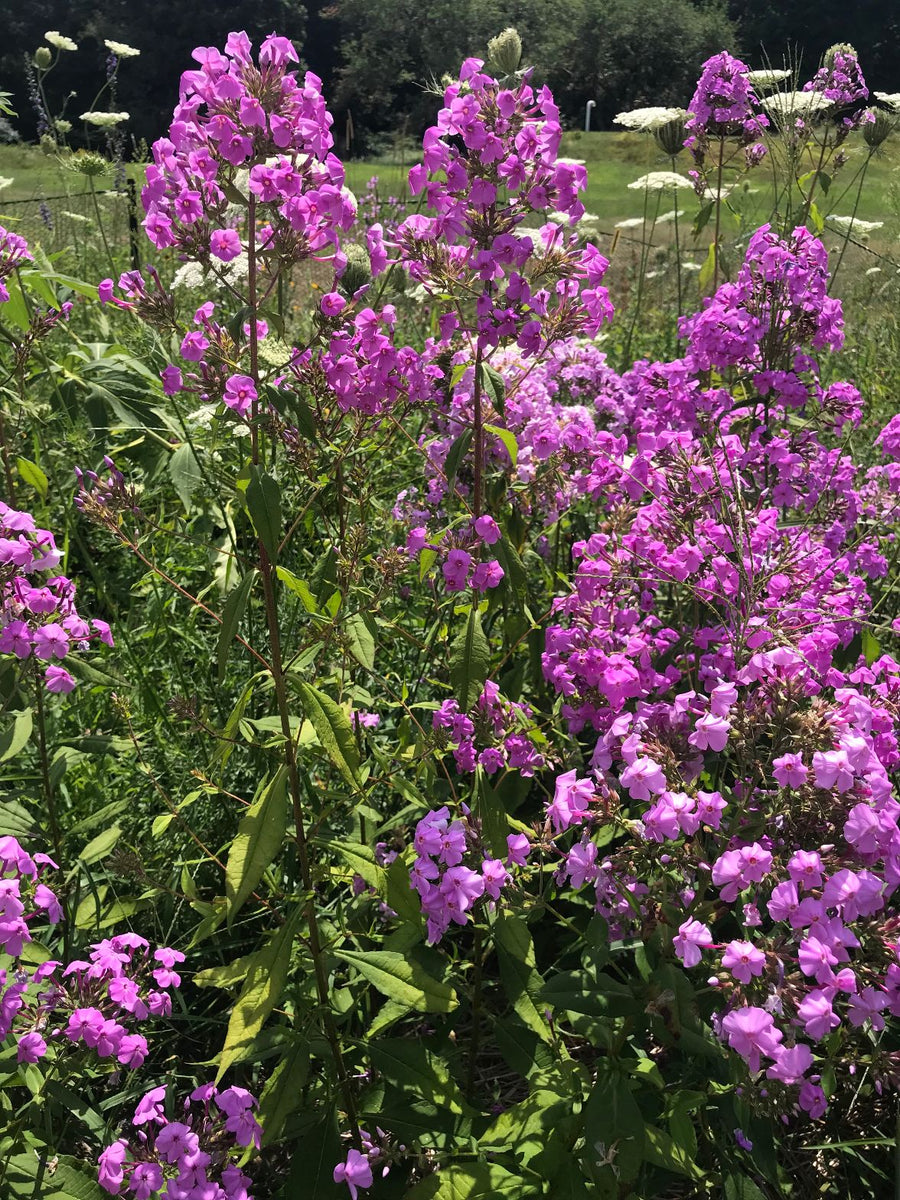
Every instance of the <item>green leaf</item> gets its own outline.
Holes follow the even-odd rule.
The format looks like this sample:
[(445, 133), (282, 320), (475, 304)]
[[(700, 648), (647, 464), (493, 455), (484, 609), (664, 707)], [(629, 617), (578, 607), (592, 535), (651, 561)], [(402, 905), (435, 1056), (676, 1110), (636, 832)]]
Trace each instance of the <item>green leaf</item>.
[(0, 736), (0, 762), (4, 762), (14, 757), (23, 749), (30, 739), (33, 727), (33, 715), (31, 709), (26, 709), (11, 714), (12, 721)]
[(0, 801), (0, 827), (6, 835), (14, 836), (19, 839), (33, 835), (35, 830), (35, 822), (26, 808), (17, 801), (10, 800), (8, 801)]
[(454, 440), (446, 456), (443, 468), (448, 490), (452, 492), (461, 463), (468, 451), (472, 441), (472, 429), (467, 429)]
[[(612, 1153), (616, 1177), (622, 1182), (630, 1182), (636, 1178), (645, 1157), (645, 1122), (624, 1076), (602, 1066), (597, 1080), (584, 1109), (584, 1124), (585, 1136), (591, 1159), (601, 1159)], [(609, 1171), (608, 1167), (597, 1167), (598, 1172)]]
[(861, 637), (862, 651), (868, 666), (871, 666), (881, 654), (881, 648), (879, 642), (868, 629), (863, 629)]
[(414, 1099), (422, 1099), (434, 1104), (440, 1109), (459, 1115), (472, 1115), (473, 1111), (454, 1080), (446, 1063), (436, 1054), (428, 1050), (421, 1041), (402, 1038), (376, 1040), (369, 1044), (368, 1051), (373, 1065), (386, 1082)]
[(698, 236), (708, 223), (711, 218), (714, 208), (714, 201), (709, 201), (701, 207), (694, 221), (692, 230), (694, 237)]
[[(724, 1200), (765, 1200), (764, 1194), (749, 1176), (734, 1172), (724, 1178)], [(831, 1152), (834, 1148), (830, 1145), (821, 1148)], [(884, 1144), (895, 1145), (895, 1139), (891, 1139)]]
[(106, 1135), (106, 1124), (101, 1114), (88, 1103), (82, 1095), (57, 1080), (49, 1079), (44, 1082), (44, 1091), (61, 1105), (66, 1113), (71, 1113), (95, 1134), (102, 1138)]
[(206, 968), (196, 972), (192, 976), (192, 984), (199, 987), (212, 987), (226, 990), (236, 986), (244, 981), (253, 961), (253, 955), (244, 955), (230, 963), (216, 967)]
[(560, 1089), (537, 1085), (527, 1098), (503, 1112), (478, 1139), (480, 1147), (513, 1153), (525, 1166), (537, 1155), (543, 1152), (549, 1142), (559, 1135), (559, 1126), (572, 1111), (572, 1097), (560, 1094)]
[(276, 574), (289, 590), (299, 597), (307, 613), (314, 614), (318, 612), (318, 606), (315, 598), (307, 583), (299, 578), (286, 568), (279, 566), (276, 569)]
[(348, 716), (343, 708), (322, 691), (292, 676), (290, 681), (300, 695), (305, 714), (314, 728), (322, 747), (348, 784), (355, 789), (361, 788), (359, 773), (360, 760), (357, 745)]
[(698, 1180), (704, 1178), (704, 1172), (698, 1167), (684, 1147), (679, 1145), (665, 1132), (648, 1124), (645, 1128), (645, 1154), (646, 1160), (662, 1168), (691, 1179)]
[(542, 994), (543, 981), (537, 969), (531, 936), (524, 921), (510, 914), (501, 914), (495, 922), (493, 930), (501, 977), (505, 992), (519, 1018), (545, 1042), (552, 1040), (547, 1022), (534, 1000)]
[(168, 472), (177, 493), (186, 511), (190, 512), (193, 493), (203, 482), (202, 473), (192, 447), (189, 442), (183, 442), (169, 457), (167, 465)]
[(81, 852), (79, 858), (84, 865), (91, 865), (100, 861), (112, 851), (121, 836), (122, 831), (119, 826), (114, 826), (103, 831), (90, 840)]
[(247, 509), (257, 535), (272, 561), (276, 561), (282, 528), (280, 490), (276, 481), (266, 472), (254, 464), (250, 469), (250, 476), (245, 493)]
[(282, 765), (244, 814), (230, 848), (225, 880), (229, 927), (240, 909), (261, 879), (264, 871), (273, 861), (281, 848), (288, 820), (288, 809), (286, 801), (287, 765)]
[(813, 201), (809, 206), (809, 216), (816, 234), (820, 234), (824, 231), (825, 223), (824, 217), (816, 204)]
[(373, 672), (375, 664), (375, 625), (373, 619), (366, 613), (361, 612), (348, 616), (344, 622), (344, 627), (347, 637), (350, 651), (356, 660), (365, 668)]
[(224, 681), (229, 651), (243, 615), (258, 572), (253, 568), (229, 594), (225, 604), (217, 645), (217, 677), (219, 684)]
[(506, 859), (508, 852), (507, 838), (509, 827), (506, 811), (499, 797), (487, 778), (483, 768), (479, 766), (477, 770), (477, 794), (476, 813), (481, 823), (483, 836), (495, 858)]
[(278, 1138), (287, 1118), (305, 1103), (303, 1090), (308, 1072), (310, 1054), (308, 1042), (303, 1038), (294, 1042), (278, 1063), (275, 1069), (268, 1079), (260, 1097), (258, 1118), (263, 1128), (263, 1144), (269, 1145)]
[(38, 1195), (44, 1200), (107, 1200), (107, 1193), (100, 1188), (96, 1178), (96, 1168), (91, 1171), (81, 1162), (73, 1157), (52, 1155), (49, 1149), (44, 1147), (40, 1159), (34, 1149), (17, 1155), (9, 1159), (3, 1183), (5, 1196), (12, 1200), (32, 1200)]
[(450, 676), (456, 697), (462, 711), (467, 712), (476, 702), (482, 690), (490, 668), (490, 648), (477, 610), (474, 606), (470, 609), (465, 630), (461, 631), (451, 647)]
[(352, 966), (370, 983), (384, 995), (418, 1011), (435, 1012), (449, 1012), (456, 1008), (458, 1003), (455, 991), (449, 985), (430, 976), (419, 963), (398, 952), (390, 951), (376, 951), (362, 952), (346, 950), (334, 950), (335, 955)]
[(507, 536), (504, 533), (495, 548), (496, 555), (504, 572), (504, 582), (508, 583), (514, 597), (519, 597), (527, 583), (528, 577), (521, 557)]
[(502, 442), (510, 458), (512, 468), (515, 469), (517, 465), (518, 453), (518, 444), (515, 435), (509, 430), (505, 428), (491, 424), (485, 424), (484, 428), (486, 432), (490, 433), (499, 438)]
[(302, 908), (298, 903), (292, 909), (284, 925), (252, 959), (243, 987), (232, 1011), (219, 1063), (218, 1083), (231, 1065), (245, 1054), (262, 1028), (281, 996), (290, 966), (294, 941), (302, 914)]
[(637, 1002), (632, 989), (602, 972), (574, 971), (559, 973), (551, 977), (541, 990), (540, 1001), (560, 1011), (567, 1011), (595, 1017), (626, 1016), (635, 1012)]
[(530, 1200), (543, 1194), (535, 1185), (529, 1184), (497, 1164), (477, 1162), (451, 1163), (427, 1178), (407, 1192), (404, 1200), (494, 1200), (498, 1197), (505, 1197), (509, 1200)]
[(481, 364), (482, 387), (491, 400), (496, 411), (501, 417), (505, 417), (505, 407), (506, 385), (504, 378), (500, 373), (486, 363)]
[(22, 457), (17, 457), (16, 462), (17, 471), (21, 479), (35, 490), (42, 499), (46, 499), (49, 486), (49, 482), (46, 475), (41, 468), (29, 460)]
[(713, 279), (716, 271), (717, 255), (716, 242), (710, 242), (709, 249), (706, 257), (698, 275), (698, 287), (701, 294), (706, 294), (707, 290)]

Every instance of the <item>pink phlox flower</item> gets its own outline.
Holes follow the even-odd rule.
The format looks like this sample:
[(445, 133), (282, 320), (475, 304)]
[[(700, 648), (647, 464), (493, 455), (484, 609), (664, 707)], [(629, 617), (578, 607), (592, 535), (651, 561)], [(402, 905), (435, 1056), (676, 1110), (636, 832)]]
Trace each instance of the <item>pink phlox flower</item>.
[(712, 934), (708, 927), (700, 921), (693, 919), (688, 919), (679, 926), (678, 932), (673, 941), (675, 953), (686, 968), (695, 967), (701, 960), (701, 949), (710, 947), (713, 943)]

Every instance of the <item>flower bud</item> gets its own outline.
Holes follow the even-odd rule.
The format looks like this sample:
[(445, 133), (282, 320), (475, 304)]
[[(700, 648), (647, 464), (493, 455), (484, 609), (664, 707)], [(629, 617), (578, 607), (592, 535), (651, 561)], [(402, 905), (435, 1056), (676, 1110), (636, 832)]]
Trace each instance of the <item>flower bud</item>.
[(348, 295), (352, 295), (362, 287), (371, 282), (372, 276), (368, 253), (364, 247), (356, 243), (346, 246), (347, 265), (340, 280), (340, 286)]
[(72, 170), (88, 177), (97, 177), (106, 173), (109, 167), (107, 160), (100, 154), (90, 151), (78, 151), (71, 159), (69, 164)]
[(653, 136), (661, 150), (668, 156), (673, 158), (682, 150), (685, 137), (685, 123), (682, 117), (676, 116), (653, 130)]
[(874, 121), (864, 122), (862, 128), (863, 137), (868, 146), (874, 149), (883, 143), (886, 139), (897, 126), (897, 120), (883, 109), (873, 110)]
[(45, 46), (40, 46), (36, 51), (33, 58), (33, 64), (39, 70), (44, 70), (48, 69), (52, 61), (52, 55), (50, 49)]
[(522, 46), (521, 39), (516, 29), (510, 26), (488, 42), (488, 53), (491, 64), (496, 68), (499, 74), (506, 76), (513, 76), (518, 69), (522, 54)]
[(838, 55), (849, 56), (854, 59), (858, 59), (858, 55), (854, 47), (848, 43), (835, 43), (826, 50), (823, 59), (823, 65), (829, 71), (834, 69), (836, 59)]
[(42, 153), (48, 156), (56, 153), (58, 149), (56, 141), (50, 133), (46, 133), (41, 136), (39, 143), (40, 149)]

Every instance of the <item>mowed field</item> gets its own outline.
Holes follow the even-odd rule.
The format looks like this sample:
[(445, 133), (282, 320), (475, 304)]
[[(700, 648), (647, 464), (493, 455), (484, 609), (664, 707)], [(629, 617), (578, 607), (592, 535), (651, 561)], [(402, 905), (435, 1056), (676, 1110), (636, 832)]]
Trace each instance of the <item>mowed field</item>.
[[(0, 157), (0, 221), (53, 250), (79, 248), (78, 242), (90, 237), (96, 218), (95, 202), (85, 178), (32, 146), (1, 146)], [(675, 208), (675, 191), (648, 194), (627, 187), (646, 172), (672, 169), (672, 161), (662, 156), (651, 137), (634, 133), (570, 132), (564, 136), (563, 154), (585, 162), (589, 174), (585, 207), (596, 219), (593, 226), (600, 237), (613, 237), (620, 222), (632, 222), (617, 234), (623, 242), (641, 241), (644, 232), (639, 220), (665, 214)], [(895, 135), (870, 159), (860, 191), (860, 172), (869, 152), (859, 135), (853, 135), (846, 145), (846, 162), (833, 179), (827, 195), (817, 194), (818, 209), (825, 220), (832, 214), (852, 214), (868, 222), (883, 221), (882, 228), (861, 235), (869, 254), (895, 262), (900, 248), (900, 136)], [(769, 219), (773, 204), (772, 170), (765, 164), (743, 177), (729, 197), (723, 234), (732, 237)], [(395, 155), (346, 163), (347, 184), (358, 196), (364, 194), (369, 180), (376, 176), (379, 200), (408, 198), (406, 175), (415, 158), (410, 150), (402, 162)], [(104, 221), (126, 234), (127, 213), (121, 197), (105, 194), (113, 185), (112, 174), (95, 180)], [(684, 248), (694, 245), (689, 230), (701, 204), (691, 190), (676, 193)], [(684, 151), (675, 162), (675, 169), (686, 175), (693, 163)], [(665, 243), (672, 227), (661, 226), (654, 232), (654, 244)], [(131, 163), (126, 171), (140, 186), (142, 167)], [(707, 228), (695, 242), (698, 249), (707, 245), (711, 234)]]

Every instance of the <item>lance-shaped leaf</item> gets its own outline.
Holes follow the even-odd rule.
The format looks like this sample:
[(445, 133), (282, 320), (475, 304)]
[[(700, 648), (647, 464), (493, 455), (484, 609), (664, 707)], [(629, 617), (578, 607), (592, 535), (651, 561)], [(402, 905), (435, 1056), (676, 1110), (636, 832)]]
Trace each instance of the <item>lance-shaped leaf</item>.
[(255, 569), (250, 571), (230, 593), (225, 604), (217, 647), (217, 674), (218, 682), (223, 682), (229, 651), (247, 604), (250, 592), (258, 573)]
[(461, 709), (466, 712), (475, 704), (482, 690), (490, 668), (490, 649), (477, 609), (473, 607), (470, 611), (466, 626), (453, 643), (450, 662), (450, 674), (452, 686)]
[(300, 905), (294, 905), (284, 925), (254, 957), (247, 973), (244, 985), (232, 1011), (221, 1055), (217, 1081), (221, 1079), (231, 1065), (245, 1054), (265, 1023), (282, 994), (290, 966), (293, 943), (301, 918), (302, 910)]
[(250, 476), (245, 495), (247, 508), (257, 535), (265, 548), (271, 560), (275, 562), (282, 530), (282, 522), (280, 490), (275, 479), (256, 465), (250, 468)]
[(291, 682), (300, 694), (305, 714), (314, 728), (321, 745), (348, 784), (355, 789), (360, 789), (359, 767), (360, 763), (357, 743), (347, 713), (329, 696), (311, 685), (292, 677)]
[(418, 1011), (437, 1012), (448, 1012), (454, 1009), (458, 1002), (454, 989), (447, 984), (430, 976), (419, 963), (398, 952), (390, 951), (377, 951), (361, 952), (346, 950), (334, 950), (335, 955), (352, 966), (370, 983), (384, 995)]
[(286, 796), (287, 766), (282, 765), (271, 780), (267, 782), (243, 816), (230, 849), (226, 870), (226, 891), (229, 925), (260, 880), (264, 871), (272, 862), (281, 848), (286, 828), (288, 814)]

